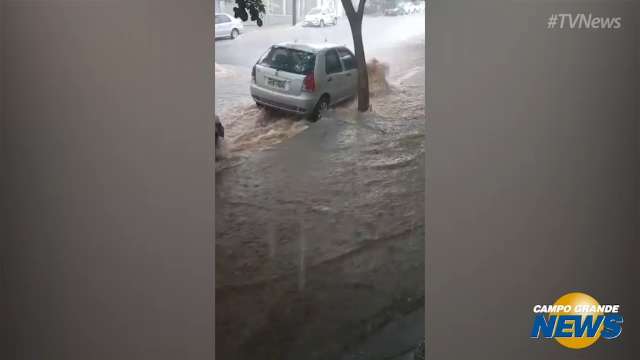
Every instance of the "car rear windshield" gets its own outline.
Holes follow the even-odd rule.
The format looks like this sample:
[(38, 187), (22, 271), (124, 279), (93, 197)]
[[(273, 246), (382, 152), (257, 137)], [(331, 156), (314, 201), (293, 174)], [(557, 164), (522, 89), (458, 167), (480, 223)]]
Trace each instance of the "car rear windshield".
[(319, 9), (314, 9), (310, 10), (308, 14), (310, 15), (319, 14), (321, 13), (321, 10)]
[(282, 47), (272, 47), (260, 63), (261, 65), (282, 71), (298, 74), (305, 75), (313, 72), (316, 58), (314, 53)]

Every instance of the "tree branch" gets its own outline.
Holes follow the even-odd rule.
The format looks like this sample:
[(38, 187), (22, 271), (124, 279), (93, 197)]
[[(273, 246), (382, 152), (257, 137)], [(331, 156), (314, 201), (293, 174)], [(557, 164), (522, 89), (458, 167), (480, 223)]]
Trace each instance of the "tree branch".
[(360, 19), (360, 21), (363, 17), (364, 12), (364, 8), (366, 0), (359, 0), (358, 13), (357, 11), (358, 16)]
[(343, 7), (347, 15), (348, 19), (355, 19), (357, 14), (355, 11), (355, 10), (351, 1), (352, 0), (341, 0)]

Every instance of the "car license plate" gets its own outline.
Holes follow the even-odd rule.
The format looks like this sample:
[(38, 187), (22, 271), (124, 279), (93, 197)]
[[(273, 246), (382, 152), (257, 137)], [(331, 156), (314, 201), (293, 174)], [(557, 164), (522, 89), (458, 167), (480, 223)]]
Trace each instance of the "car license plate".
[(267, 78), (267, 84), (272, 87), (280, 89), (286, 89), (286, 81), (283, 80), (279, 80), (271, 78)]

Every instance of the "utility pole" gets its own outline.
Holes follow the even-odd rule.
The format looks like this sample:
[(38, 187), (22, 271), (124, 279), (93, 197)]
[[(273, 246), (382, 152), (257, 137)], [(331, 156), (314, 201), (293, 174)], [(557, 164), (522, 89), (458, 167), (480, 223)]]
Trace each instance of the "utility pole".
[(296, 22), (297, 14), (297, 0), (292, 0), (293, 5), (292, 8), (292, 25), (295, 26), (297, 21)]

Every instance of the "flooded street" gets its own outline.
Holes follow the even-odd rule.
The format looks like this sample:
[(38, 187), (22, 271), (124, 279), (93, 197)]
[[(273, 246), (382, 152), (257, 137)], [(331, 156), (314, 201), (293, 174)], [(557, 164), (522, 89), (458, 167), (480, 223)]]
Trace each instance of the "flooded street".
[[(425, 109), (424, 18), (422, 14), (395, 18), (365, 18), (364, 40), (368, 60), (377, 59), (382, 63), (371, 77), (372, 111), (358, 114), (352, 102), (331, 110), (315, 124), (297, 117), (258, 109), (249, 96), (250, 65), (273, 43), (291, 39), (291, 27), (258, 29), (243, 35), (237, 41), (216, 41), (216, 111), (225, 126), (225, 139), (216, 164), (216, 299), (216, 354), (225, 359), (379, 359), (387, 351), (391, 354), (409, 344), (418, 344), (424, 337), (424, 326), (414, 325), (423, 319), (424, 294), (425, 154)], [(362, 345), (390, 324), (417, 313), (422, 314), (399, 340), (392, 336), (379, 339), (376, 354), (367, 354)], [(336, 28), (304, 29), (296, 35), (303, 42), (327, 35), (330, 42), (344, 43), (352, 49), (351, 36), (345, 18)]]

